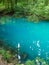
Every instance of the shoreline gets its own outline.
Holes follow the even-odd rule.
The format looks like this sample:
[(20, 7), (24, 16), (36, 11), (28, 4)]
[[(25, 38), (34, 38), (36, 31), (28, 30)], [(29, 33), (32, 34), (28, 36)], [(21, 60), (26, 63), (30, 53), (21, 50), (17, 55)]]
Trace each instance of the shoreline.
[[(35, 22), (42, 21), (40, 20), (47, 21), (48, 23), (49, 19), (45, 17), (38, 15), (40, 16), (36, 15), (38, 18), (39, 16), (39, 20), (37, 21), (35, 19), (35, 21), (32, 19), (32, 15), (34, 14), (30, 15), (23, 15), (22, 13), (17, 16), (16, 14), (15, 16), (15, 12), (16, 11), (12, 10), (8, 12), (6, 10), (2, 10), (1, 12), (0, 10), (0, 17), (4, 17), (4, 16), (17, 18), (25, 18), (29, 21), (33, 22), (33, 20)], [(31, 19), (29, 19), (29, 16), (31, 16)], [(27, 17), (28, 17), (28, 18), (27, 19)]]

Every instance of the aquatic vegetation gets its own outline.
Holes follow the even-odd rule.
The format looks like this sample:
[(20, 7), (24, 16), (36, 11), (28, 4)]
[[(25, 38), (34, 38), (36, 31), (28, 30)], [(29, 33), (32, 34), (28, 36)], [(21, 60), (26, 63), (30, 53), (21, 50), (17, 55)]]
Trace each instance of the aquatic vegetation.
[(10, 50), (6, 50), (2, 48), (1, 50), (0, 48), (0, 55), (2, 56), (2, 60), (6, 61), (8, 63), (17, 63), (18, 62), (17, 58), (14, 58), (14, 56), (11, 52)]
[(9, 22), (12, 22), (10, 21), (11, 17), (9, 16), (2, 16), (0, 19), (0, 24), (4, 24), (3, 25)]
[(37, 57), (37, 58), (31, 61), (31, 60), (26, 61), (25, 65), (49, 65), (47, 62), (48, 61), (46, 61), (42, 58)]
[(31, 60), (27, 60), (29, 61), (26, 61), (25, 65), (35, 65), (34, 61), (33, 64)]
[[(24, 62), (19, 63), (19, 61), (17, 57), (15, 55), (18, 53), (13, 54), (13, 52), (12, 54), (10, 50), (5, 50), (5, 49), (0, 47), (0, 55), (2, 55), (2, 59), (8, 63), (12, 63), (14, 65), (49, 65), (48, 61), (44, 60), (43, 58), (37, 57), (36, 58), (32, 60), (28, 60), (23, 63)], [(20, 61), (23, 61), (25, 59), (27, 54), (23, 53), (21, 56), (21, 58), (24, 59)]]
[(36, 64), (38, 65), (39, 64), (44, 65), (48, 65), (47, 61), (46, 61), (42, 58), (37, 57), (35, 60), (36, 60)]
[(0, 54), (2, 55), (3, 59), (8, 61), (12, 56), (12, 54), (8, 53), (10, 52), (5, 50), (5, 49), (0, 49)]

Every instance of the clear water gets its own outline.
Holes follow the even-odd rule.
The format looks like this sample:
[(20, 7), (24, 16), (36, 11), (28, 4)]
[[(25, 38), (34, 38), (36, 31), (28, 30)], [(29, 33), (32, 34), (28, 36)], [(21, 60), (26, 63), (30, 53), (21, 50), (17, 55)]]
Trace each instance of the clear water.
[(39, 56), (43, 58), (48, 58), (49, 56), (49, 22), (45, 21), (41, 21), (37, 23), (30, 22), (26, 22), (28, 21), (22, 18), (23, 19), (16, 19), (12, 18), (10, 19), (6, 19), (6, 23), (4, 24), (0, 24), (0, 39), (2, 39), (7, 42), (8, 46), (10, 46), (10, 45), (14, 48), (16, 48), (19, 42), (20, 46), (21, 53), (22, 52), (24, 52), (28, 54), (29, 58), (33, 59), (34, 58), (37, 56)]

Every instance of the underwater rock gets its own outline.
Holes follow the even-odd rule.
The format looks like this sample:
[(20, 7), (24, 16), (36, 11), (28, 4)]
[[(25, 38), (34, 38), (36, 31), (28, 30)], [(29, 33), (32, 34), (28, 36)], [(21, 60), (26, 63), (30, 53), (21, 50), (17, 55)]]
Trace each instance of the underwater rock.
[(0, 56), (0, 65), (7, 65), (7, 62), (5, 61), (3, 61), (2, 56), (1, 54)]

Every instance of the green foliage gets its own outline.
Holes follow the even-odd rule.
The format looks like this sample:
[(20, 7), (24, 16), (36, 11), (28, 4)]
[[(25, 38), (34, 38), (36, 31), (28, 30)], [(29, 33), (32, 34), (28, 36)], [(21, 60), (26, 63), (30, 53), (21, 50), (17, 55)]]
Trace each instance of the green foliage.
[[(3, 9), (7, 10), (7, 12), (12, 10), (16, 11), (15, 12), (14, 16), (17, 17), (25, 17), (29, 20), (36, 21), (41, 20), (39, 19), (49, 20), (49, 0), (19, 0), (21, 1), (17, 0), (2, 0), (0, 4), (0, 10), (5, 10)], [(3, 3), (4, 3), (4, 4), (3, 5)]]
[(35, 65), (34, 59), (33, 61), (27, 60), (29, 61), (26, 61), (25, 65)]
[(37, 57), (36, 60), (35, 58), (36, 62), (38, 61), (39, 62), (43, 65), (48, 65), (46, 61), (42, 58)]
[[(48, 61), (49, 61), (49, 58), (47, 58), (47, 60), (44, 60), (43, 58), (37, 57), (35, 59), (32, 60), (28, 60), (25, 62), (24, 65), (40, 65), (41, 64), (41, 65), (49, 65)], [(9, 60), (11, 60), (12, 57), (13, 57), (13, 54), (10, 53), (10, 51), (8, 51), (2, 48), (2, 49), (0, 49), (0, 55), (2, 55), (2, 58), (8, 62), (9, 62)], [(14, 61), (15, 65), (23, 65), (18, 63), (17, 60), (16, 61), (14, 61), (16, 58), (14, 58), (14, 60), (12, 60), (12, 63)], [(15, 54), (14, 54), (15, 55)]]
[[(47, 19), (48, 20), (49, 19), (49, 3), (48, 3), (49, 2), (48, 0), (33, 0), (33, 1), (28, 0), (28, 2), (27, 1), (26, 2), (24, 2), (24, 4), (23, 4), (23, 1), (19, 3), (19, 2), (17, 6), (19, 6), (19, 12), (18, 13), (19, 13), (17, 16), (20, 15), (21, 16), (23, 14), (23, 16), (25, 16), (28, 19), (33, 21), (38, 21), (39, 19)], [(15, 15), (16, 16), (17, 13)], [(27, 3), (27, 4), (26, 3)], [(26, 4), (26, 5), (25, 4)], [(16, 11), (17, 12), (17, 11)], [(20, 14), (21, 13), (21, 14)]]
[(3, 57), (5, 60), (9, 60), (11, 58), (11, 54), (5, 53), (3, 56)]
[(22, 65), (20, 64), (15, 64), (18, 65)]
[(47, 61), (46, 61), (42, 58), (37, 57), (37, 58), (31, 61), (31, 60), (26, 61), (25, 65), (41, 65), (39, 64), (44, 65), (48, 65)]
[(0, 51), (0, 55), (1, 53), (2, 55), (6, 53), (7, 52), (3, 49), (1, 49)]
[(1, 56), (2, 54), (3, 59), (8, 61), (12, 56), (12, 54), (8, 53), (5, 49), (1, 49), (0, 52)]
[(32, 65), (32, 63), (29, 59), (28, 61), (26, 61), (25, 65)]

